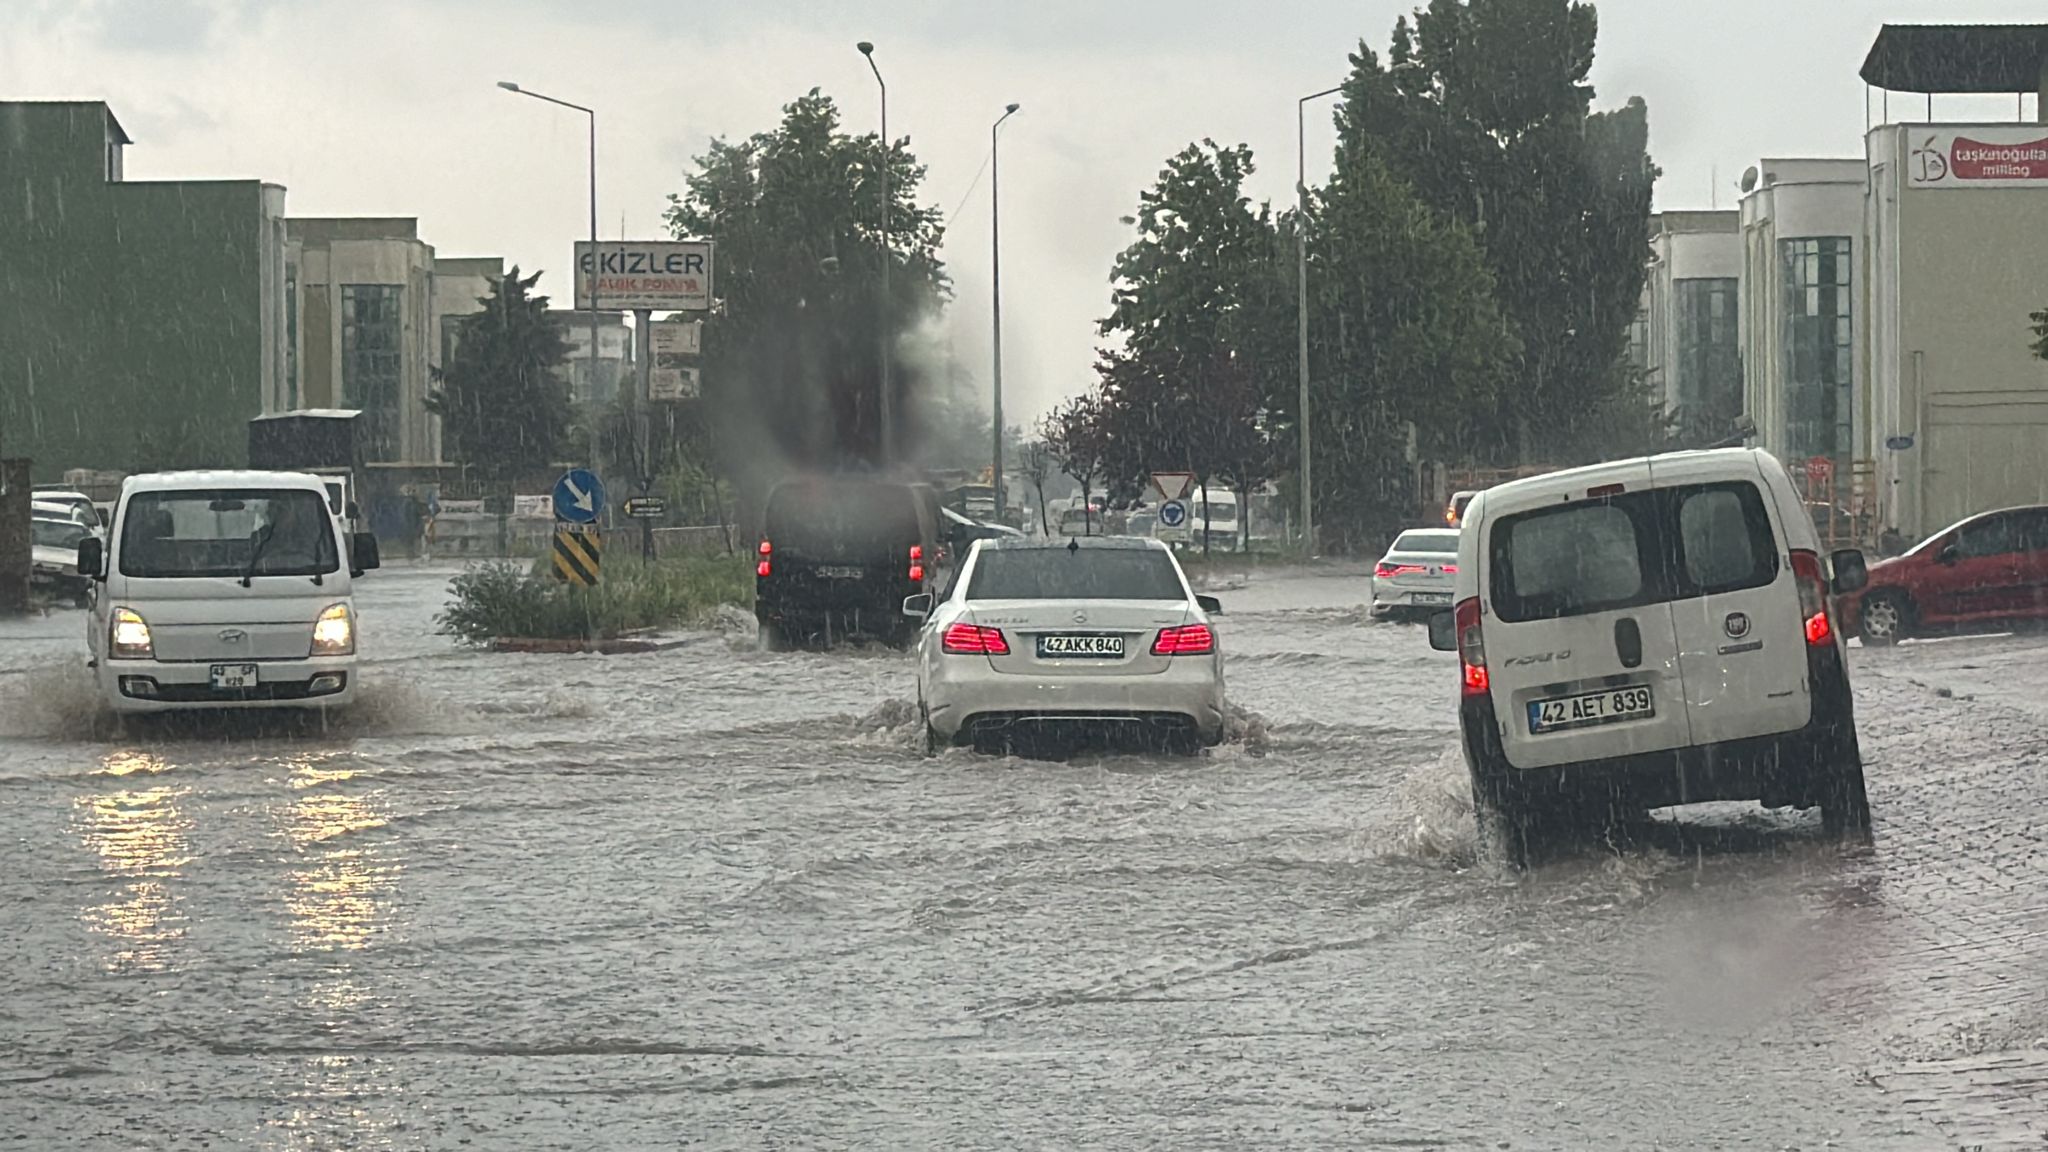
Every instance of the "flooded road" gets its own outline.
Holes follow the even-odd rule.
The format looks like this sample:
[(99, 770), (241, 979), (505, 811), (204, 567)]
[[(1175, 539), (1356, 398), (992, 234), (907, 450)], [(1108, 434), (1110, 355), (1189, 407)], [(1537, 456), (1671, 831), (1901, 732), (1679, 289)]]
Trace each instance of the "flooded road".
[(396, 569), (365, 581), (359, 594), (369, 698), (332, 728), (272, 721), (119, 730), (90, 702), (76, 612), (0, 625), (0, 1148), (1231, 1147), (2040, 1149), (2048, 1125), (2048, 640), (1979, 636), (1852, 657), (1877, 832), (1874, 852), (1845, 854), (1818, 841), (1817, 818), (1726, 804), (1645, 825), (1517, 881), (1475, 864), (1464, 769), (1455, 752), (1454, 665), (1411, 627), (1367, 624), (1361, 571), (1280, 574), (1222, 590), (1229, 690), (1243, 713), (1232, 741), (1198, 761), (1113, 756), (1063, 764), (919, 752), (909, 662), (894, 652), (761, 655), (743, 629), (701, 633), (674, 651), (612, 658), (463, 653), (431, 630), (448, 571)]

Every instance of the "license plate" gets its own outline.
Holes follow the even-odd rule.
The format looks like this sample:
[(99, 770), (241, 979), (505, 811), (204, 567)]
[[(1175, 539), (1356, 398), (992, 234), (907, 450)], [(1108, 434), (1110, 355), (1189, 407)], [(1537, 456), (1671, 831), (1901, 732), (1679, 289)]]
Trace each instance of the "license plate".
[(1124, 637), (1117, 635), (1041, 635), (1037, 641), (1037, 653), (1040, 658), (1122, 658), (1125, 654)]
[(210, 677), (211, 687), (215, 690), (243, 690), (255, 688), (258, 683), (258, 666), (253, 664), (219, 664), (210, 666)]
[(817, 569), (818, 576), (830, 579), (858, 579), (864, 575), (864, 570), (856, 566), (822, 566)]
[(1411, 597), (1412, 603), (1430, 605), (1448, 605), (1453, 601), (1450, 593), (1412, 593)]
[(1533, 701), (1528, 704), (1528, 725), (1533, 734), (1650, 718), (1655, 715), (1651, 689), (1646, 686), (1626, 686), (1597, 692)]

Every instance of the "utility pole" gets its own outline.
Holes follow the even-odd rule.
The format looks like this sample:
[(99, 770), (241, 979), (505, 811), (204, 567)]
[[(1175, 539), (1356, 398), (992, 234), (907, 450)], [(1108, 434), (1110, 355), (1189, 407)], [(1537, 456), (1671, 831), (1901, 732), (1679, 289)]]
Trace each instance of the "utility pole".
[(894, 303), (890, 285), (893, 248), (891, 221), (893, 203), (890, 184), (892, 150), (887, 118), (887, 86), (873, 57), (874, 44), (862, 40), (856, 47), (869, 63), (880, 88), (880, 127), (882, 151), (881, 181), (883, 262), (882, 273), (881, 343), (881, 374), (879, 404), (881, 463), (885, 469), (894, 465), (894, 438), (892, 350)]
[(1000, 291), (1000, 238), (998, 132), (1003, 123), (1021, 107), (1012, 102), (991, 127), (991, 156), (992, 268), (993, 300), (993, 467), (994, 517), (1000, 524), (1006, 509), (1003, 460), (1004, 430), (1002, 379), (1002, 333)]
[(1297, 190), (1298, 198), (1297, 232), (1298, 330), (1298, 356), (1299, 386), (1298, 399), (1300, 507), (1304, 546), (1309, 556), (1318, 555), (1312, 508), (1312, 468), (1307, 272), (1307, 232), (1308, 194), (1305, 163), (1305, 106), (1310, 101), (1342, 92), (1342, 85), (1300, 97), (1297, 106), (1298, 164)]

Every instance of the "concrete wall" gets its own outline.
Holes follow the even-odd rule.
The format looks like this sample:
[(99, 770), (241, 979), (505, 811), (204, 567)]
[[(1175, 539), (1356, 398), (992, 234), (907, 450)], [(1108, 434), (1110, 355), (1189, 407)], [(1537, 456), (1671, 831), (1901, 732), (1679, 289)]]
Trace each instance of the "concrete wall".
[(267, 377), (282, 361), (273, 300), (276, 238), (269, 224), (282, 209), (283, 190), (254, 180), (110, 182), (107, 176), (119, 129), (104, 103), (0, 103), (0, 351), (0, 420), (9, 454), (33, 457), (36, 479), (54, 481), (70, 467), (114, 468), (131, 471), (180, 466), (237, 466), (245, 460), (246, 420), (263, 410)]
[(2048, 364), (2032, 356), (2029, 313), (2048, 305), (2048, 187), (1916, 188), (1908, 186), (1905, 156), (1911, 131), (1926, 125), (1887, 125), (1873, 131), (1867, 143), (1872, 189), (1869, 241), (1881, 294), (1870, 309), (1877, 439), (1911, 434), (1912, 449), (1881, 453), (1880, 478), (1893, 497), (1885, 515), (1908, 537), (1920, 538), (1975, 512), (2015, 504), (2048, 502)]

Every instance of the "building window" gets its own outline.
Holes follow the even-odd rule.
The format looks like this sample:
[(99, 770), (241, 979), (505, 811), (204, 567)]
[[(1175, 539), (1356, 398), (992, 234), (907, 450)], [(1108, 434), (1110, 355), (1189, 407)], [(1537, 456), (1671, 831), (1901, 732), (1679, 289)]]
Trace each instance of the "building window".
[(1627, 341), (1628, 364), (1640, 375), (1646, 378), (1651, 368), (1649, 342), (1649, 315), (1647, 309), (1639, 307), (1628, 328)]
[(287, 263), (285, 278), (284, 318), (285, 328), (285, 410), (297, 410), (301, 405), (298, 340), (299, 324), (297, 266)]
[(393, 461), (401, 459), (400, 419), (402, 323), (402, 285), (346, 284), (342, 286), (342, 380), (345, 403), (363, 413), (365, 453), (370, 460)]
[(1853, 355), (1851, 324), (1851, 241), (1846, 236), (1783, 241), (1785, 334), (1783, 357), (1783, 398), (1788, 454), (1795, 459), (1820, 456), (1846, 460), (1852, 451), (1851, 414)]
[(1744, 407), (1737, 320), (1738, 282), (1735, 278), (1690, 278), (1674, 281), (1676, 315), (1675, 402), (1672, 417), (1688, 440), (1715, 441), (1726, 435)]

